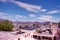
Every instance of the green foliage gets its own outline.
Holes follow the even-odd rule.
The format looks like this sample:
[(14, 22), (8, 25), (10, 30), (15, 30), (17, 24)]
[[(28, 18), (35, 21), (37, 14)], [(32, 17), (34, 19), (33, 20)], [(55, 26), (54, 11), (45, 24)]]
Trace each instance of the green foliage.
[(1, 21), (0, 24), (0, 30), (9, 31), (11, 31), (13, 28), (14, 27), (11, 21), (7, 20), (3, 21)]

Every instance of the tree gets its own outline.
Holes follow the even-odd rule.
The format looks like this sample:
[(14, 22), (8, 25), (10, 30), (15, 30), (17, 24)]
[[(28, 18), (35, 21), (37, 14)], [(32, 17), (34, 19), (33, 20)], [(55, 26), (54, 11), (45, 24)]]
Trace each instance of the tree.
[(0, 30), (9, 31), (11, 31), (13, 28), (14, 27), (12, 22), (8, 20), (3, 20), (5, 21), (1, 21), (0, 24)]

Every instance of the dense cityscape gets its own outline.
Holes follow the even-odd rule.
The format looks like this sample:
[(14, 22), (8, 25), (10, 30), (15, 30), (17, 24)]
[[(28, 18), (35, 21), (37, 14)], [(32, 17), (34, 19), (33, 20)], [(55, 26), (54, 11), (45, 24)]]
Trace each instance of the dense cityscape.
[[(18, 21), (14, 21), (14, 22), (7, 20), (0, 19), (0, 36), (2, 36), (0, 37), (0, 40), (60, 40), (60, 38), (59, 38), (60, 36), (59, 36), (60, 34), (59, 32), (60, 32), (60, 29), (59, 28), (60, 28), (60, 22), (59, 23), (56, 23), (56, 22), (48, 22), (49, 21), (41, 23), (41, 22), (18, 22)], [(8, 26), (6, 26), (7, 25), (6, 23), (9, 23), (9, 25)], [(10, 25), (13, 24), (13, 27)], [(10, 27), (12, 27), (11, 30)], [(4, 23), (6, 24), (4, 25)], [(1, 22), (2, 22), (2, 25)], [(10, 23), (12, 23), (10, 24)], [(3, 27), (1, 28), (1, 27)], [(6, 27), (5, 26), (6, 26)], [(10, 30), (9, 29), (10, 29)], [(3, 31), (2, 31), (3, 30)]]

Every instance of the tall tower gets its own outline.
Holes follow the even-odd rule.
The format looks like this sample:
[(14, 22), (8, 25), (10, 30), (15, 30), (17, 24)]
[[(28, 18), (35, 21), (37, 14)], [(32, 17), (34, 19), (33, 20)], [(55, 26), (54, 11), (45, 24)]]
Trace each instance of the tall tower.
[(51, 22), (50, 24), (50, 28), (53, 35), (54, 33), (54, 36), (57, 32), (58, 28), (58, 24), (56, 23)]

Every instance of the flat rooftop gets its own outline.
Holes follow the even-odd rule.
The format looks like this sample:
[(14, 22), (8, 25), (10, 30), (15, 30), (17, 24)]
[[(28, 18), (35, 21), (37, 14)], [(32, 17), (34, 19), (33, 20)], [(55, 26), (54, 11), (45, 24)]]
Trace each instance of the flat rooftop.
[(26, 35), (32, 32), (30, 31), (32, 30), (22, 30), (22, 31), (26, 32), (22, 34), (17, 34), (16, 36), (17, 31), (10, 32), (0, 31), (0, 40), (18, 40), (19, 37), (21, 40), (36, 40), (29, 36), (27, 37), (24, 36)]

